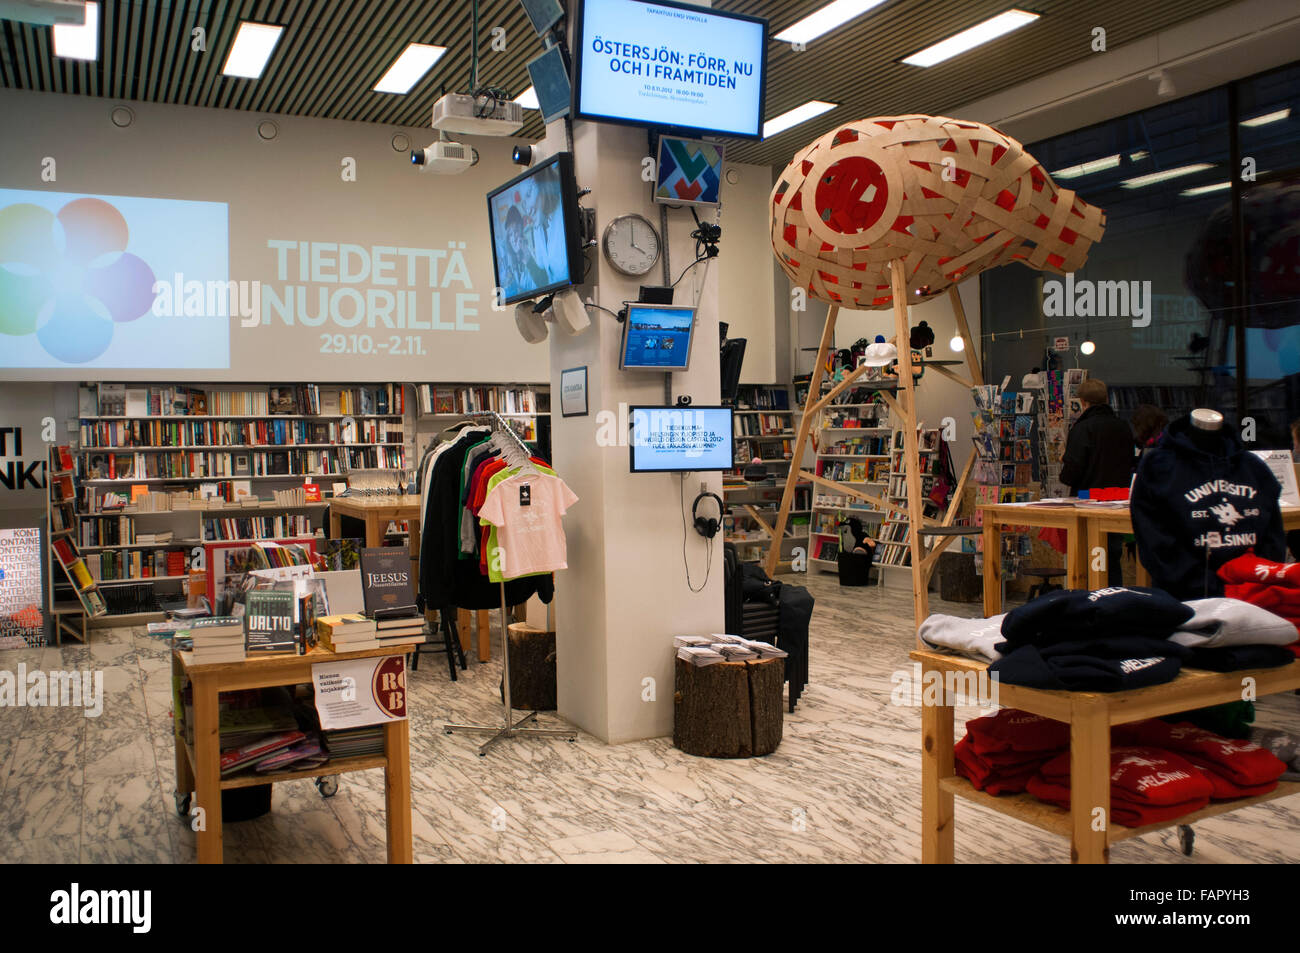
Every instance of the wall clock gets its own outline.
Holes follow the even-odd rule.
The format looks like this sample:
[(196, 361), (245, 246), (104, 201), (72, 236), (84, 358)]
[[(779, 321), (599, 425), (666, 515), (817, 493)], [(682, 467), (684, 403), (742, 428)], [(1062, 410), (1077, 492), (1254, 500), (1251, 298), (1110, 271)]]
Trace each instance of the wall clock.
[(650, 221), (638, 214), (624, 214), (613, 219), (604, 230), (602, 241), (602, 249), (607, 260), (617, 271), (628, 276), (639, 277), (648, 273), (658, 261), (661, 253), (661, 241), (658, 233)]

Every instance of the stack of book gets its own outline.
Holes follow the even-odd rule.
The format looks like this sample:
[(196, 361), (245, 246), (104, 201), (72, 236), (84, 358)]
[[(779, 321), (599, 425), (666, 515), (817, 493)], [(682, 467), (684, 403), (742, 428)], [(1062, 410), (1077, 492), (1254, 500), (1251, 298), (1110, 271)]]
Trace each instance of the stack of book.
[(245, 660), (245, 640), (242, 620), (234, 615), (195, 619), (188, 628), (188, 635), (192, 643), (192, 656), (195, 664), (223, 663)]
[(360, 559), (365, 617), (375, 620), (377, 640), (385, 644), (424, 642), (424, 620), (415, 603), (411, 558), (404, 547), (363, 548)]
[(332, 652), (338, 653), (358, 651), (381, 647), (381, 643), (377, 637), (376, 622), (358, 614), (321, 616), (316, 619), (316, 628), (319, 645)]
[(347, 729), (342, 729), (323, 732), (325, 745), (331, 758), (345, 758), (384, 753), (383, 727), (376, 725)]
[(376, 620), (376, 638), (380, 644), (393, 644), (422, 643), (426, 641), (423, 616), (417, 615), (392, 618), (380, 618)]

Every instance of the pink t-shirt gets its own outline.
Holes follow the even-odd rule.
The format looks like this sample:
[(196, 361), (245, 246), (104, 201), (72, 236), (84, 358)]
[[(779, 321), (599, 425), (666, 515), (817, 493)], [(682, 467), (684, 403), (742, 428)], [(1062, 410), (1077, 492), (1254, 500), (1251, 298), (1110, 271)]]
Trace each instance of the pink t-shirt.
[(521, 473), (501, 481), (488, 493), (478, 515), (497, 527), (502, 578), (509, 579), (529, 574), (567, 568), (566, 543), (561, 517), (578, 498), (560, 478), (542, 473)]

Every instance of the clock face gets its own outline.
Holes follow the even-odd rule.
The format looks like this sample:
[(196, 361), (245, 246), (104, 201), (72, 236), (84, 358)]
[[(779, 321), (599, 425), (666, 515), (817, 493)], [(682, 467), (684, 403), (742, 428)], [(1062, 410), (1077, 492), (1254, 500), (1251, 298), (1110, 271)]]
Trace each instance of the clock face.
[(603, 236), (603, 248), (606, 258), (615, 269), (627, 275), (636, 276), (644, 275), (652, 269), (660, 256), (660, 237), (649, 221), (639, 215), (629, 214), (614, 219), (607, 227)]

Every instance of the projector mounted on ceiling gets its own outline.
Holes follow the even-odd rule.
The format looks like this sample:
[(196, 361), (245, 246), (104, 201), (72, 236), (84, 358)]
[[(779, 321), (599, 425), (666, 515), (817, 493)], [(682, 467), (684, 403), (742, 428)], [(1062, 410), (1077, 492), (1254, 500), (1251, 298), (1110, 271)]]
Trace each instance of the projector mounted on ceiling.
[(432, 128), (444, 132), (490, 136), (510, 136), (523, 125), (523, 108), (518, 104), (485, 92), (478, 95), (451, 93), (440, 98), (433, 107)]
[(80, 26), (85, 24), (85, 0), (0, 0), (0, 18), (38, 25), (76, 25)]

